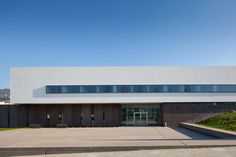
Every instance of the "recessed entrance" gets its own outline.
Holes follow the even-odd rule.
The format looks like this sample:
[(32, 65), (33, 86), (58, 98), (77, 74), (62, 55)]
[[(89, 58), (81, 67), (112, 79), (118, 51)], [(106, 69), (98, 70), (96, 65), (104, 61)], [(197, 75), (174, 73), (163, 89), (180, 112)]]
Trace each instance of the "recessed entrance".
[(148, 113), (146, 112), (134, 112), (134, 125), (139, 126), (144, 126), (148, 124)]
[(160, 104), (121, 104), (121, 125), (136, 126), (148, 126), (153, 125), (155, 126), (160, 124), (160, 118), (159, 114)]

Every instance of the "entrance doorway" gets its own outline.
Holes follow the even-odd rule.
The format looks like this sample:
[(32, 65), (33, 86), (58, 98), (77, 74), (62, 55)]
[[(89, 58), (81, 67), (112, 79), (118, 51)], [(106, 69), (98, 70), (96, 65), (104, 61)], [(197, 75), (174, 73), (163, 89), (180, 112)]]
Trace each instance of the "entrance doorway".
[(130, 126), (155, 126), (160, 125), (160, 104), (150, 104), (146, 103), (148, 104), (121, 104), (121, 125)]
[(148, 123), (148, 113), (146, 112), (134, 112), (134, 125), (139, 126), (146, 126)]

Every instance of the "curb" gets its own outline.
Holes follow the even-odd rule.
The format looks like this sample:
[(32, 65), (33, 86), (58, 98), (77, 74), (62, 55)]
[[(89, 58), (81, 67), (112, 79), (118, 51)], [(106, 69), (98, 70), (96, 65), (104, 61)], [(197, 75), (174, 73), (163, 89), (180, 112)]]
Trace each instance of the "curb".
[(0, 148), (0, 157), (2, 156), (6, 157), (16, 155), (14, 156), (25, 155), (36, 155), (55, 154), (59, 154), (78, 153), (99, 152), (103, 152), (120, 151), (127, 151), (144, 150), (163, 149), (181, 149), (200, 148), (204, 148), (223, 147), (231, 147), (236, 146), (236, 144), (231, 144), (233, 145), (193, 145), (173, 146), (160, 146), (162, 145), (156, 146), (125, 146), (103, 147), (44, 147), (18, 148)]

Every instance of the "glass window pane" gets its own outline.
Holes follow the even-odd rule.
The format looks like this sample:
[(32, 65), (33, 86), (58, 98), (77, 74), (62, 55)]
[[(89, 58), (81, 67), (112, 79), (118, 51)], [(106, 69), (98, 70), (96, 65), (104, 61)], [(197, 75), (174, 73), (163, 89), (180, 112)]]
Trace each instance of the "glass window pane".
[(101, 93), (112, 93), (113, 91), (113, 86), (105, 85), (101, 85), (97, 87), (100, 94)]
[(198, 86), (196, 85), (184, 85), (184, 92), (200, 92)]
[(236, 86), (234, 85), (218, 85), (218, 92), (236, 92)]
[(149, 91), (152, 93), (164, 92), (164, 85), (149, 85)]
[(82, 88), (83, 93), (96, 93), (96, 86), (92, 86), (88, 85), (90, 86), (81, 86)]
[(215, 92), (215, 85), (199, 85), (199, 91), (202, 92)]
[(184, 92), (184, 85), (167, 85), (167, 92)]

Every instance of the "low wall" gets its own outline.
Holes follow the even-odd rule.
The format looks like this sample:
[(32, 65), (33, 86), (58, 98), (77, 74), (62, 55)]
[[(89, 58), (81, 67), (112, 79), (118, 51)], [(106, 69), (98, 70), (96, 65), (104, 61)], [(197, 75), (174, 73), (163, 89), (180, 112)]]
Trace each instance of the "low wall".
[(236, 132), (228, 131), (220, 129), (212, 128), (204, 126), (198, 125), (187, 123), (180, 123), (180, 126), (191, 130), (199, 132), (205, 134), (216, 137), (221, 138), (236, 138)]

